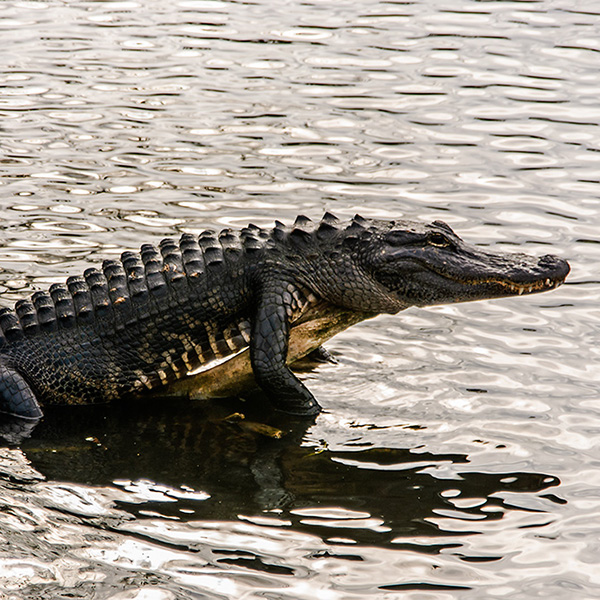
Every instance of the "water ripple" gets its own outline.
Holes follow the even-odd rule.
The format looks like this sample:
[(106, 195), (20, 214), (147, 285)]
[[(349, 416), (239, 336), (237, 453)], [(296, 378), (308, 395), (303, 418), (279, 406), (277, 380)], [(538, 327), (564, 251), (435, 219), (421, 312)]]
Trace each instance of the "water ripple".
[[(441, 0), (406, 3), (309, 1), (305, 3), (184, 0), (162, 5), (131, 0), (105, 2), (9, 1), (0, 4), (0, 30), (5, 50), (0, 58), (0, 180), (4, 239), (1, 254), (0, 290), (6, 304), (122, 251), (185, 231), (292, 220), (299, 211), (317, 218), (325, 208), (344, 215), (448, 221), (464, 238), (485, 248), (565, 256), (573, 266), (568, 283), (553, 294), (420, 310), (367, 322), (337, 337), (328, 345), (340, 362), (304, 375), (328, 411), (306, 430), (237, 403), (154, 405), (51, 412), (21, 447), (0, 449), (0, 584), (8, 598), (34, 597), (179, 598), (379, 598), (396, 593), (407, 597), (466, 598), (597, 597), (598, 431), (599, 238), (597, 10), (547, 2), (451, 3)], [(282, 440), (267, 439), (251, 427), (266, 420), (286, 433)], [(248, 412), (246, 428), (225, 418), (239, 411)]]

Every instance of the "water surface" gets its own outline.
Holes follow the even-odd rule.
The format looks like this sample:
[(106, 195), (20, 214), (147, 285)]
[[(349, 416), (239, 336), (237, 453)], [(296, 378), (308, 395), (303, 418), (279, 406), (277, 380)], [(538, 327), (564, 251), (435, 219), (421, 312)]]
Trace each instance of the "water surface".
[(489, 249), (558, 254), (572, 262), (568, 284), (544, 295), (409, 311), (357, 325), (327, 344), (339, 360), (302, 375), (327, 411), (311, 426), (278, 416), (250, 401), (152, 403), (49, 410), (43, 421), (21, 445), (0, 449), (0, 586), (6, 598), (206, 599), (525, 598), (599, 598), (600, 408), (598, 401), (600, 162), (599, 56), (600, 12), (592, 5), (555, 0), (494, 2), (427, 0), (409, 2), (285, 1), (46, 1), (0, 3), (0, 182), (3, 241), (0, 245), (0, 292), (5, 305), (126, 249), (185, 231), (293, 220), (300, 211), (316, 219), (326, 210), (343, 215), (447, 221), (464, 239)]

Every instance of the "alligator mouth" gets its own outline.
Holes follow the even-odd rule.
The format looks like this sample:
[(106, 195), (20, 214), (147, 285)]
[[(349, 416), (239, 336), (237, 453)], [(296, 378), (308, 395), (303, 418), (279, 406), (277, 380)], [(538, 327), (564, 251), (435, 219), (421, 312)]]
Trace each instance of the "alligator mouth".
[(541, 279), (531, 283), (521, 283), (500, 279), (495, 279), (477, 280), (465, 281), (466, 284), (475, 286), (482, 285), (497, 285), (511, 293), (519, 295), (545, 291), (557, 288), (564, 282), (564, 278), (558, 278), (554, 279), (550, 278)]
[[(454, 273), (442, 269), (438, 269), (433, 265), (428, 265), (430, 270), (443, 278), (461, 286), (468, 286), (473, 291), (481, 289), (483, 295), (493, 294), (493, 297), (506, 295), (513, 296), (548, 291), (556, 288), (564, 282), (570, 270), (569, 263), (553, 255), (547, 255), (537, 259), (530, 258), (523, 255), (514, 255), (515, 267), (507, 264), (506, 275), (500, 273), (484, 272), (479, 276), (475, 273), (468, 274)], [(506, 259), (511, 260), (511, 255), (507, 255)], [(492, 256), (494, 260), (500, 257)]]

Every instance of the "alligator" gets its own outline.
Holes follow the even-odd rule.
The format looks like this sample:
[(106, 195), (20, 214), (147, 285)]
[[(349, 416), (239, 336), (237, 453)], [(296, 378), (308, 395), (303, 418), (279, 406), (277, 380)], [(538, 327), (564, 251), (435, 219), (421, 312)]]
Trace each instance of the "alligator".
[[(104, 260), (101, 269), (93, 268), (17, 302), (13, 308), (0, 309), (0, 412), (31, 420), (41, 419), (43, 406), (53, 404), (87, 404), (146, 394), (165, 393), (178, 386), (189, 391), (189, 382), (197, 382), (198, 373), (225, 359), (244, 353), (255, 380), (276, 409), (305, 417), (317, 415), (321, 408), (311, 392), (290, 369), (288, 362), (316, 350), (324, 338), (350, 325), (383, 313), (393, 314), (412, 306), (424, 306), (512, 296), (552, 290), (564, 281), (570, 268), (567, 262), (550, 254), (537, 259), (521, 253), (495, 254), (464, 243), (445, 222), (422, 223), (405, 220), (375, 220), (357, 216), (344, 221), (327, 212), (318, 223), (300, 215), (291, 227), (276, 221), (273, 228), (261, 228), (252, 224), (239, 230), (205, 231), (199, 234), (183, 233), (179, 240), (165, 239), (158, 246), (143, 244), (139, 252), (124, 251), (118, 259)], [(291, 341), (299, 330), (312, 341), (291, 352)]]

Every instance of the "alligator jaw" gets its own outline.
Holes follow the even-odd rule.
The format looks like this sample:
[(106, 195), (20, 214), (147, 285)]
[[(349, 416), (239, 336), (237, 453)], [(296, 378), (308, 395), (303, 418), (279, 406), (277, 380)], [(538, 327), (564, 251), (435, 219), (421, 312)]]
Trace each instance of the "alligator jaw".
[(425, 267), (419, 276), (418, 283), (420, 288), (429, 290), (429, 296), (425, 296), (425, 302), (416, 302), (421, 306), (444, 303), (452, 303), (517, 296), (548, 291), (556, 288), (564, 282), (570, 270), (569, 264), (555, 255), (546, 255), (538, 259), (522, 254), (495, 254), (479, 252), (472, 248), (468, 248), (464, 254), (446, 258), (437, 263), (433, 259), (427, 263), (421, 259), (420, 264)]
[(557, 288), (563, 283), (565, 278), (564, 277), (560, 279), (550, 279), (552, 278), (541, 279), (532, 283), (524, 284), (498, 279), (492, 279), (481, 281), (472, 281), (467, 283), (473, 285), (493, 285), (500, 286), (500, 288), (508, 291), (512, 295), (518, 295), (536, 293), (547, 291)]

